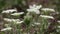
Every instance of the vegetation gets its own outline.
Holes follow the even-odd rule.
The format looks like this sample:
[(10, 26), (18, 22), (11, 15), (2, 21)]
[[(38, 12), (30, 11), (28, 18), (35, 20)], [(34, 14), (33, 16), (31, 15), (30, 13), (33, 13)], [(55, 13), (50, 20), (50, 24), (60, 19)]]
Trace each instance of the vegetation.
[(0, 34), (60, 34), (60, 17), (59, 19), (60, 15), (60, 0), (36, 0), (38, 1), (34, 0), (0, 0)]

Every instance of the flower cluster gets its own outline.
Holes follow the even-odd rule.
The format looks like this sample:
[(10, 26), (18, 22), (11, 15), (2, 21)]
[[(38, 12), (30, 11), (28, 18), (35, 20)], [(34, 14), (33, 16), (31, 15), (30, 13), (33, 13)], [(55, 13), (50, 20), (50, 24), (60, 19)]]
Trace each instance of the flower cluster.
[(32, 5), (30, 5), (28, 10), (27, 8), (28, 13), (29, 12), (35, 12), (36, 14), (40, 14), (40, 13), (39, 9), (43, 6), (42, 5), (38, 5), (38, 6), (34, 4)]
[[(16, 30), (19, 30), (19, 29), (22, 30), (23, 29), (24, 30), (25, 27), (25, 30), (28, 30), (29, 31), (30, 27), (35, 27), (35, 26), (39, 26), (37, 27), (36, 31), (38, 30), (38, 27), (39, 27), (39, 28), (42, 31), (42, 29), (46, 29), (49, 32), (48, 30), (52, 23), (49, 22), (49, 21), (47, 21), (47, 19), (49, 20), (50, 19), (55, 22), (54, 18), (55, 19), (55, 17), (54, 16), (48, 15), (47, 14), (43, 14), (41, 12), (43, 12), (43, 13), (48, 13), (49, 12), (55, 13), (56, 11), (53, 9), (52, 8), (42, 8), (42, 5), (36, 5), (37, 4), (29, 5), (29, 8), (26, 10), (27, 11), (26, 15), (24, 15), (24, 18), (23, 19), (20, 18), (18, 19), (18, 18), (14, 18), (14, 17), (17, 17), (17, 16), (20, 17), (20, 15), (26, 14), (24, 12), (17, 12), (17, 10), (16, 9), (5, 10), (5, 11), (2, 11), (2, 13), (7, 13), (8, 14), (9, 13), (10, 16), (9, 17), (13, 16), (13, 18), (6, 18), (7, 17), (3, 18), (3, 19), (5, 22), (9, 22), (10, 25), (13, 24), (13, 26), (10, 27), (8, 27), (8, 24), (5, 24), (5, 26), (7, 26), (7, 28), (1, 29), (1, 31), (11, 30), (11, 29), (16, 28)], [(20, 29), (19, 27), (22, 27), (22, 29)], [(60, 23), (60, 21), (56, 21)], [(57, 26), (60, 27), (60, 26)], [(13, 13), (13, 12), (15, 12)], [(58, 12), (57, 13), (58, 14)], [(12, 23), (10, 24), (10, 23)], [(20, 24), (22, 24), (20, 25)], [(19, 25), (19, 27), (18, 26)], [(21, 25), (23, 25), (21, 26)], [(54, 23), (55, 24), (55, 23)], [(53, 25), (54, 26), (54, 25)], [(35, 28), (34, 29), (35, 29)]]
[(21, 21), (18, 19), (14, 19), (4, 18), (4, 21), (11, 22), (13, 22), (17, 24), (22, 23), (24, 22), (22, 21)]
[(9, 27), (7, 28), (1, 29), (1, 31), (11, 30), (13, 28)]
[(17, 12), (17, 10), (15, 9), (10, 9), (8, 10), (3, 10), (2, 13), (8, 13)]

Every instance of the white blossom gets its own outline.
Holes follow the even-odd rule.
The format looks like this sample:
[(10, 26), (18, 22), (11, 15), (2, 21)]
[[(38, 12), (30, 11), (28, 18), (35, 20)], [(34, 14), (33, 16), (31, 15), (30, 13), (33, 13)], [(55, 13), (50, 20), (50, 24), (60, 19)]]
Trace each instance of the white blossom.
[(60, 22), (60, 21), (56, 21), (59, 22)]
[(60, 23), (60, 20), (56, 21), (59, 23)]
[(55, 19), (53, 18), (55, 17), (45, 15), (40, 15), (40, 17), (47, 18)]
[(12, 19), (13, 22), (19, 22), (21, 20), (17, 19)]
[(43, 6), (42, 5), (38, 5), (34, 4), (33, 5), (29, 5), (29, 9), (26, 10), (29, 12), (35, 12), (36, 14), (40, 14), (40, 13), (39, 9)]
[(60, 28), (60, 26), (56, 26), (59, 28)]
[(40, 23), (33, 23), (36, 25), (40, 25)]
[(5, 21), (9, 22), (13, 22), (15, 24), (19, 24), (24, 22), (25, 21), (21, 21), (18, 19), (12, 19), (4, 18)]
[(10, 27), (7, 28), (1, 29), (1, 31), (5, 31), (13, 29)]
[(50, 8), (43, 8), (40, 10), (47, 11), (55, 12), (55, 10)]
[(3, 10), (2, 13), (8, 13), (17, 12), (17, 10), (15, 9), (9, 9), (7, 10)]
[(14, 13), (10, 15), (17, 16), (25, 13), (23, 12), (18, 12), (20, 13)]
[(5, 18), (3, 19), (8, 22), (12, 22), (21, 21), (18, 19), (14, 19)]
[(20, 21), (18, 22), (17, 20), (16, 24), (20, 24), (24, 22), (25, 21)]
[(39, 9), (43, 6), (42, 5), (38, 5), (34, 4), (33, 5), (29, 5), (29, 8), (32, 9)]
[(12, 22), (12, 19), (4, 18), (4, 21)]

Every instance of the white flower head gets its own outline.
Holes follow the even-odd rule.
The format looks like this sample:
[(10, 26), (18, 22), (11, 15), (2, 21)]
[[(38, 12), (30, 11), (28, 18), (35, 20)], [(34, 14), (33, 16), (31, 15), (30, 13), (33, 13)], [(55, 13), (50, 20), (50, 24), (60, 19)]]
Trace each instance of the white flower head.
[(38, 5), (34, 4), (33, 5), (29, 5), (29, 9), (26, 10), (29, 12), (35, 12), (36, 14), (40, 14), (40, 13), (39, 9), (43, 6), (42, 5)]
[(56, 21), (60, 24), (60, 20)]
[(17, 19), (12, 19), (12, 22), (19, 22), (21, 20)]
[(40, 25), (40, 23), (33, 23), (36, 25)]
[(60, 28), (60, 26), (56, 26), (59, 28)]
[(4, 18), (5, 21), (9, 22), (13, 22), (15, 24), (20, 24), (24, 22), (25, 21), (21, 21), (18, 19), (12, 19)]
[(20, 13), (16, 13), (10, 14), (14, 16), (18, 16), (25, 13), (23, 12), (18, 12)]
[(13, 29), (10, 27), (7, 28), (1, 29), (1, 31), (5, 31)]
[(59, 22), (60, 22), (60, 21), (56, 21)]
[(20, 24), (24, 22), (25, 21), (20, 21), (18, 22), (17, 20), (16, 24)]
[(43, 8), (40, 10), (47, 11), (55, 12), (55, 10), (50, 8)]
[(16, 22), (21, 20), (18, 19), (14, 19), (4, 18), (5, 21), (10, 22)]
[(11, 22), (12, 22), (12, 19), (4, 18), (4, 21)]
[(3, 10), (2, 13), (8, 13), (17, 12), (17, 10), (15, 9), (9, 9), (7, 10)]
[(39, 9), (43, 6), (42, 5), (38, 5), (34, 4), (33, 5), (29, 5), (29, 8), (32, 9)]
[(27, 11), (31, 12), (35, 12), (36, 14), (40, 14), (40, 11), (39, 10), (31, 9), (27, 9)]
[(45, 15), (40, 15), (40, 17), (47, 18), (55, 19), (53, 18), (55, 17)]

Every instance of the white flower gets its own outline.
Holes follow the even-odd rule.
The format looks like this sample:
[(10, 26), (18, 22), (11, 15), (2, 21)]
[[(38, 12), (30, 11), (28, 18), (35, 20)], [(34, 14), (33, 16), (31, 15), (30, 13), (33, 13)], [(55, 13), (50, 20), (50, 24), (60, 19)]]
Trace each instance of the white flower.
[(33, 23), (36, 25), (40, 25), (40, 23)]
[(18, 21), (20, 22), (16, 22), (16, 24), (20, 24), (24, 22), (25, 21)]
[(17, 16), (25, 13), (23, 12), (18, 12), (20, 13), (14, 13), (10, 15)]
[(12, 19), (12, 21), (20, 21), (20, 19)]
[(12, 22), (12, 19), (4, 18), (4, 21)]
[(5, 18), (3, 19), (8, 22), (12, 22), (21, 21), (18, 19), (14, 19)]
[(2, 13), (8, 13), (17, 12), (17, 10), (15, 9), (9, 9), (7, 10), (3, 10)]
[(1, 29), (1, 31), (5, 31), (13, 29), (10, 27), (7, 28)]
[(50, 11), (55, 12), (55, 10), (50, 8), (43, 8), (40, 10), (46, 11)]
[(29, 8), (32, 9), (39, 9), (43, 6), (42, 5), (38, 5), (34, 4), (33, 5), (29, 5)]
[(39, 9), (43, 6), (42, 5), (38, 5), (34, 4), (32, 5), (30, 5), (28, 10), (27, 8), (28, 13), (29, 12), (35, 12), (36, 14), (40, 14), (40, 13)]
[(4, 18), (5, 21), (9, 22), (13, 22), (15, 24), (19, 24), (24, 22), (25, 21), (21, 21), (18, 19), (12, 19)]
[(45, 15), (40, 15), (40, 17), (49, 18), (54, 19), (54, 17)]
[(59, 28), (60, 28), (60, 26), (56, 26)]
[(60, 20), (56, 21), (59, 23), (60, 23)]
[(60, 21), (56, 21), (59, 22), (60, 22)]
[(36, 14), (40, 14), (40, 11), (39, 10), (31, 9), (27, 9), (27, 11), (31, 12), (35, 12)]

